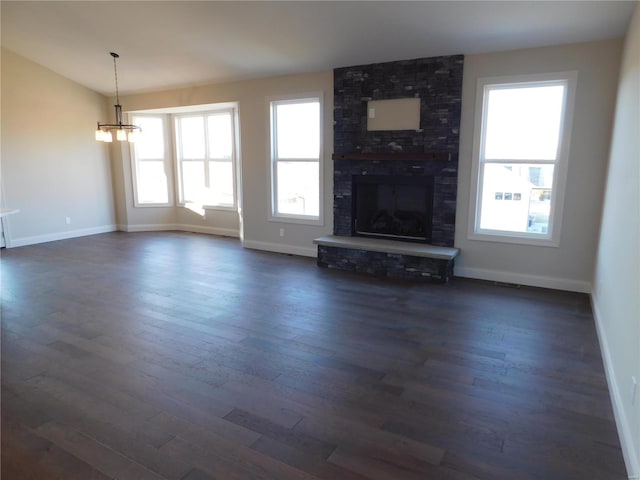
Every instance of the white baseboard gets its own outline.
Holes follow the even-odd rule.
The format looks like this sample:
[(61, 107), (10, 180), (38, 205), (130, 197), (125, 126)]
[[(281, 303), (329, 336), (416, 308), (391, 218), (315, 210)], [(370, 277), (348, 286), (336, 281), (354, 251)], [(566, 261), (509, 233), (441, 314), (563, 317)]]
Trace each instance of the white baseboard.
[(591, 284), (588, 282), (566, 279), (500, 271), (454, 266), (454, 276), (476, 279), (493, 281), (546, 288), (583, 293), (591, 293)]
[[(119, 226), (120, 230), (128, 232), (159, 231), (183, 231), (210, 234), (230, 237), (239, 238), (239, 231), (237, 230), (212, 227), (177, 224), (152, 224), (148, 225), (123, 225)], [(301, 247), (289, 245), (257, 241), (243, 240), (242, 245), (246, 248), (302, 256), (311, 257), (315, 258), (317, 255), (316, 247)]]
[(245, 248), (288, 254), (315, 258), (317, 255), (317, 251), (316, 247), (301, 247), (283, 244), (279, 244), (267, 242), (244, 240), (242, 244)]
[(144, 224), (132, 225), (126, 224), (128, 225), (118, 225), (118, 230), (126, 232), (136, 232), (159, 231), (174, 231), (178, 229), (176, 224)]
[(613, 411), (626, 468), (629, 480), (640, 480), (640, 464), (637, 453), (640, 446), (634, 446), (633, 439), (630, 429), (630, 423), (628, 420), (623, 407), (621, 392), (617, 383), (616, 379), (608, 341), (606, 337), (605, 331), (602, 325), (600, 312), (597, 305), (597, 301), (592, 293), (591, 298), (592, 309), (595, 321), (599, 343), (609, 390), (612, 402)]
[(204, 226), (184, 225), (177, 225), (177, 230), (189, 232), (201, 233), (222, 236), (230, 237), (239, 238), (239, 231), (236, 229), (232, 229), (213, 227)]
[(49, 234), (11, 239), (7, 239), (6, 244), (7, 248), (11, 248), (67, 239), (116, 231), (133, 232), (158, 231), (181, 231), (199, 233), (238, 238), (239, 234), (238, 230), (232, 229), (203, 226), (198, 226), (179, 224), (150, 224), (128, 225), (119, 224), (91, 228), (74, 230)]
[(106, 225), (104, 226), (59, 232), (49, 234), (27, 237), (23, 237), (7, 239), (7, 248), (11, 248), (31, 245), (48, 242), (61, 240), (85, 236), (111, 232), (118, 230), (118, 226), (114, 225)]
[(166, 231), (181, 231), (199, 233), (238, 238), (239, 236), (239, 231), (235, 229), (231, 229), (205, 226), (199, 226), (184, 224), (139, 224), (137, 225), (118, 225), (118, 230), (128, 232)]

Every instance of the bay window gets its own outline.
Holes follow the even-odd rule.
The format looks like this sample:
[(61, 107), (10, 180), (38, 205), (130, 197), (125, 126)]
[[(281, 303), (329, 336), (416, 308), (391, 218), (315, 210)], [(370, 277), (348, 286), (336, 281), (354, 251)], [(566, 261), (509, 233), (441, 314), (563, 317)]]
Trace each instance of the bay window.
[(234, 111), (229, 109), (204, 113), (179, 115), (175, 118), (179, 204), (195, 204), (201, 206), (234, 208), (235, 204), (235, 150), (234, 127)]
[(167, 173), (171, 167), (170, 162), (171, 154), (167, 144), (166, 125), (166, 115), (134, 115), (132, 119), (133, 123), (141, 127), (142, 131), (136, 135), (136, 140), (132, 145), (134, 189), (134, 201), (136, 206), (165, 206), (170, 205), (170, 194), (168, 177)]

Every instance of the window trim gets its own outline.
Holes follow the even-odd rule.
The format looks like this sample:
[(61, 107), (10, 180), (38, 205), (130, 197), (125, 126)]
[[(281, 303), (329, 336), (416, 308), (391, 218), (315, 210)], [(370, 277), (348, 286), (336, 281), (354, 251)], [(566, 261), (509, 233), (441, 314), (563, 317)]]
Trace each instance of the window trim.
[[(269, 196), (267, 221), (318, 226), (324, 226), (324, 115), (324, 104), (323, 91), (305, 93), (268, 97), (266, 102), (269, 133), (267, 140), (268, 181), (268, 192)], [(282, 104), (311, 103), (317, 101), (319, 104), (319, 151), (317, 160), (313, 159), (285, 159), (281, 161), (292, 162), (318, 162), (319, 188), (318, 197), (319, 207), (317, 216), (276, 213), (277, 201), (276, 194), (277, 190), (276, 181), (276, 157), (275, 153), (277, 125), (275, 121), (275, 105)]]
[(174, 140), (174, 164), (176, 179), (175, 185), (176, 193), (176, 205), (184, 208), (191, 203), (183, 200), (183, 187), (181, 162), (191, 160), (182, 160), (180, 154), (180, 144), (179, 139), (180, 129), (179, 122), (181, 118), (196, 117), (202, 117), (206, 120), (204, 121), (205, 141), (205, 158), (203, 159), (205, 171), (205, 183), (208, 183), (209, 179), (208, 173), (209, 167), (209, 162), (222, 160), (211, 159), (208, 155), (209, 151), (206, 116), (228, 112), (231, 116), (231, 137), (232, 153), (231, 157), (232, 175), (233, 204), (229, 205), (214, 205), (204, 204), (200, 207), (205, 210), (234, 211), (238, 211), (238, 174), (237, 170), (238, 148), (238, 128), (237, 109), (235, 104), (231, 105), (226, 103), (217, 107), (212, 105), (211, 107), (205, 110), (181, 111), (170, 115), (172, 123), (172, 133)]
[[(575, 99), (577, 79), (577, 71), (567, 71), (549, 73), (480, 78), (477, 80), (474, 122), (474, 131), (467, 239), (504, 243), (552, 247), (559, 247), (564, 206)], [(485, 136), (488, 97), (485, 93), (493, 87), (511, 88), (515, 86), (524, 87), (560, 83), (566, 85), (560, 126), (557, 155), (555, 160), (487, 160), (482, 158)], [(488, 163), (515, 163), (528, 164), (532, 163), (551, 164), (555, 166), (552, 188), (553, 194), (551, 206), (549, 230), (546, 235), (531, 233), (480, 229), (481, 196), (484, 167)]]
[[(142, 160), (138, 159), (135, 153), (135, 143), (126, 143), (129, 147), (129, 154), (132, 177), (133, 203), (135, 208), (175, 207), (175, 200), (173, 184), (173, 178), (171, 152), (173, 148), (168, 115), (160, 113), (138, 113), (135, 112), (127, 114), (128, 121), (135, 124), (134, 117), (140, 117), (159, 118), (162, 120), (164, 147), (164, 159)], [(167, 195), (168, 201), (161, 203), (144, 203), (139, 201), (138, 185), (138, 162), (153, 161), (159, 161), (163, 160), (165, 174), (167, 181)]]

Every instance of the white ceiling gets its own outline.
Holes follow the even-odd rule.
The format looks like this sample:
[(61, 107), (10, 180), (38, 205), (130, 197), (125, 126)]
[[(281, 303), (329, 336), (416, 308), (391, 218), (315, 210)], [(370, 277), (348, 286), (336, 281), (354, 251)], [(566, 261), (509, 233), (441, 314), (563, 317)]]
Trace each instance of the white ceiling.
[(637, 1), (442, 1), (349, 1), (225, 2), (203, 1), (1, 1), (1, 40), (4, 47), (94, 90), (106, 94), (114, 93), (113, 63), (109, 51), (119, 52), (118, 68), (120, 93), (129, 93), (285, 74), (327, 70), (345, 66), (450, 54), (468, 54), (614, 38), (624, 35)]

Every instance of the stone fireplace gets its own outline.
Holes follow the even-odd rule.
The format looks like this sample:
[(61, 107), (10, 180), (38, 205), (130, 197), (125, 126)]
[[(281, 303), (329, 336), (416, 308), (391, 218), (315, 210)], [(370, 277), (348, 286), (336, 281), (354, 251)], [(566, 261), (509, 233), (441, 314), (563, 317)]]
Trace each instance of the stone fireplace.
[[(368, 272), (390, 276), (411, 276), (446, 281), (453, 273), (454, 243), (463, 62), (463, 55), (454, 55), (334, 69), (334, 235), (325, 242), (318, 241), (318, 262), (321, 266)], [(418, 130), (391, 130), (371, 131), (367, 129), (367, 101), (410, 98), (420, 98), (420, 122)], [(406, 243), (407, 255), (392, 253), (397, 245), (391, 239)], [(357, 237), (367, 237), (366, 247), (358, 248)], [(428, 245), (432, 247), (435, 257), (427, 256)], [(417, 254), (412, 256), (410, 245), (415, 244)], [(446, 257), (435, 258), (448, 249)], [(416, 256), (420, 257), (420, 265), (415, 265)], [(386, 255), (381, 261), (380, 253)]]
[(352, 222), (352, 235), (373, 238), (380, 238), (431, 243), (433, 191), (433, 176), (420, 177), (375, 175), (354, 175), (352, 190), (353, 205)]
[(446, 154), (412, 155), (408, 159), (398, 154), (362, 155), (355, 159), (348, 155), (334, 155), (334, 234), (342, 236), (354, 236), (354, 183), (367, 177), (394, 179), (401, 182), (395, 185), (397, 189), (409, 189), (411, 184), (428, 184), (430, 188), (430, 219), (431, 231), (427, 243), (439, 246), (452, 247), (454, 242), (455, 215), (457, 188), (457, 153), (454, 160), (453, 155)]

